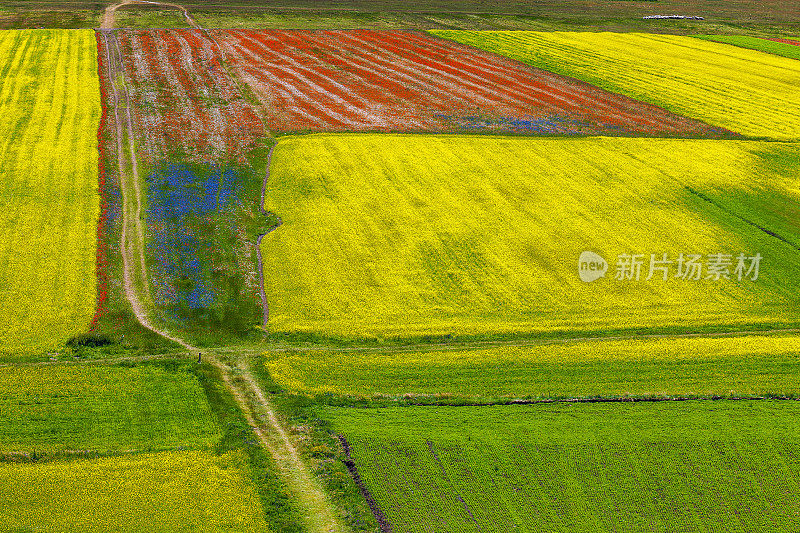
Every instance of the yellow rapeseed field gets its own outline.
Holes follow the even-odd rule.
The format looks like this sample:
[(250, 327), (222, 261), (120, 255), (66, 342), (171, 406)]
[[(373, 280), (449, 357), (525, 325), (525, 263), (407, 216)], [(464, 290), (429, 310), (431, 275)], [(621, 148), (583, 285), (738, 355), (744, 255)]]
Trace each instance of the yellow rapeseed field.
[[(552, 332), (572, 335), (603, 330), (699, 330), (716, 327), (781, 326), (799, 323), (800, 267), (797, 221), (772, 209), (800, 201), (796, 178), (800, 157), (796, 145), (767, 142), (628, 138), (522, 138), (467, 136), (324, 134), (281, 139), (274, 153), (264, 206), (282, 217), (283, 225), (262, 240), (270, 331), (340, 337), (411, 337), (430, 334), (477, 335)], [(759, 279), (737, 279), (732, 263), (725, 278), (714, 278), (711, 266), (713, 254), (762, 258)], [(588, 284), (578, 277), (578, 260), (583, 250), (599, 254), (609, 263), (606, 276)], [(698, 280), (679, 278), (679, 256), (699, 255), (705, 269)], [(623, 255), (636, 255), (641, 262), (640, 279), (616, 279)], [(647, 281), (652, 257), (662, 260), (664, 253), (672, 263), (665, 282), (660, 269)]]
[(97, 131), (101, 112), (97, 71), (96, 42), (93, 30), (21, 30), (0, 32), (0, 200), (0, 352), (28, 352), (49, 349), (64, 343), (70, 336), (85, 331), (91, 321), (96, 301), (95, 259), (96, 247), (96, 229), (99, 213)]
[(7, 531), (78, 531), (86, 533), (132, 532), (209, 532), (261, 533), (267, 530), (258, 496), (253, 482), (245, 476), (247, 465), (243, 452), (235, 452), (219, 457), (200, 451), (182, 451), (112, 457), (90, 460), (29, 464), (0, 463), (0, 522)]
[(658, 105), (671, 111), (749, 136), (788, 140), (800, 140), (800, 64), (797, 60), (720, 43), (705, 41), (684, 36), (629, 33), (494, 31), (465, 31), (433, 30), (433, 34), (502, 54), (528, 64), (585, 81), (606, 89)]

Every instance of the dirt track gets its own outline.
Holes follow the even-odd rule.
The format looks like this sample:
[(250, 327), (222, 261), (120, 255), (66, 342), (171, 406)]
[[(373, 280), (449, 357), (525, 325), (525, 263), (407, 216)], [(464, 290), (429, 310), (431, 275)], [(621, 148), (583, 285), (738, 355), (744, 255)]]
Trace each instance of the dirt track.
[(195, 28), (201, 28), (190, 15), (188, 11), (185, 7), (178, 4), (171, 3), (167, 3), (145, 0), (124, 0), (121, 2), (116, 4), (110, 5), (106, 8), (101, 22), (100, 29), (110, 29), (114, 28), (116, 11), (121, 7), (128, 5), (145, 4), (162, 6), (176, 9), (182, 11), (184, 16), (189, 24)]
[[(198, 353), (199, 349), (177, 335), (160, 328), (151, 321), (150, 311), (153, 307), (150, 301), (144, 250), (144, 232), (142, 221), (142, 194), (138, 172), (130, 96), (124, 84), (125, 75), (120, 48), (113, 30), (102, 30), (104, 55), (109, 83), (112, 113), (115, 125), (119, 178), (123, 204), (121, 248), (123, 262), (124, 290), (138, 321), (149, 330), (181, 346), (189, 352)], [(347, 532), (334, 508), (307, 468), (253, 375), (244, 356), (234, 356), (234, 362), (228, 363), (213, 352), (204, 348), (207, 360), (219, 370), (227, 387), (235, 398), (262, 445), (271, 453), (297, 505), (301, 509), (307, 530), (314, 532)], [(127, 156), (124, 147), (127, 138)]]

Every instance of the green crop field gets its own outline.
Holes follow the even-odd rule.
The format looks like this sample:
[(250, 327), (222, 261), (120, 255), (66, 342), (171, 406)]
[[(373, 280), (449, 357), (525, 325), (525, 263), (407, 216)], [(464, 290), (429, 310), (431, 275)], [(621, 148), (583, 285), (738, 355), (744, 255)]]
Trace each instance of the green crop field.
[[(792, 177), (799, 167), (796, 146), (728, 141), (610, 138), (554, 139), (413, 135), (314, 135), (280, 140), (274, 154), (264, 205), (283, 219), (283, 225), (262, 240), (270, 332), (338, 337), (406, 338), (428, 335), (505, 335), (540, 333), (562, 335), (615, 330), (652, 330), (679, 331), (754, 325), (767, 328), (797, 323), (800, 258), (797, 254), (797, 221), (779, 215), (776, 202), (798, 201), (798, 193)], [(680, 254), (764, 257), (758, 280), (732, 275), (715, 280), (710, 264), (697, 280), (678, 278)], [(583, 250), (599, 253), (607, 262), (607, 276), (587, 284), (578, 277), (578, 260)], [(637, 255), (640, 272), (626, 271), (624, 254)], [(649, 273), (665, 253), (672, 264)]]
[(246, 476), (247, 465), (241, 453), (233, 453), (218, 457), (199, 451), (179, 451), (64, 462), (50, 462), (35, 464), (0, 463), (0, 531), (38, 531), (96, 533), (118, 532), (123, 533), (235, 532), (240, 533), (268, 532), (254, 485)]
[(264, 354), (264, 364), (272, 379), (282, 388), (293, 393), (345, 396), (369, 399), (377, 397), (405, 397), (412, 401), (449, 401), (471, 398), (499, 399), (508, 398), (645, 397), (685, 397), (783, 395), (800, 396), (800, 339), (796, 336), (754, 336), (711, 338), (666, 338), (627, 340), (603, 340), (545, 343), (527, 346), (463, 350), (432, 347), (431, 351), (277, 351)]
[(59, 366), (0, 367), (0, 452), (55, 452), (73, 450), (86, 450), (99, 452), (212, 446), (219, 440), (220, 433), (197, 377), (185, 371), (168, 372), (158, 367), (148, 366), (129, 368), (102, 366)]
[(95, 275), (97, 227), (99, 215), (97, 130), (101, 113), (95, 36), (92, 30), (10, 30), (0, 32), (0, 205), (0, 289), (0, 354), (21, 354), (56, 349), (71, 337), (87, 331), (95, 311), (97, 286)]
[(800, 518), (800, 503), (794, 481), (800, 473), (800, 428), (796, 423), (800, 407), (795, 401), (711, 401), (564, 404), (476, 407), (416, 407), (373, 409), (324, 408), (316, 412), (331, 422), (333, 430), (347, 437), (362, 478), (395, 531), (477, 531), (620, 532), (791, 531)]
[(627, 33), (557, 32), (489, 32), (434, 30), (433, 34), (502, 54), (531, 65), (585, 81), (603, 88), (663, 107), (671, 111), (749, 136), (788, 140), (800, 140), (800, 93), (796, 89), (800, 82), (800, 64), (795, 60), (753, 50), (681, 36)]
[(786, 43), (773, 41), (763, 38), (738, 35), (694, 35), (693, 37), (705, 40), (729, 44), (744, 48), (756, 50), (793, 59), (800, 60), (800, 46), (798, 46)]

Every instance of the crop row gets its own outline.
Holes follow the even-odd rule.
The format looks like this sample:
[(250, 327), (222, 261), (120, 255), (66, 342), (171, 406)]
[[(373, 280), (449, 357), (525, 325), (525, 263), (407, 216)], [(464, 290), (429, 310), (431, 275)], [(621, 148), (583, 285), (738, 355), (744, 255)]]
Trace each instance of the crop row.
[(119, 32), (127, 78), (130, 82), (136, 127), (143, 145), (141, 150), (144, 160), (155, 163), (167, 156), (178, 154), (196, 162), (217, 160), (240, 161), (243, 155), (263, 133), (263, 126), (257, 110), (245, 98), (242, 91), (226, 72), (215, 42), (202, 33), (195, 31), (131, 31)]
[(265, 353), (265, 367), (280, 388), (293, 392), (322, 396), (331, 394), (370, 399), (377, 397), (406, 397), (416, 401), (452, 398), (455, 403), (464, 398), (528, 398), (628, 396), (684, 397), (786, 395), (800, 396), (800, 379), (797, 374), (800, 339), (796, 336), (752, 336), (711, 338), (660, 338), (627, 340), (553, 341), (518, 347), (509, 346), (481, 349), (436, 349), (432, 351), (290, 351)]
[(777, 42), (779, 42), (789, 44), (796, 46), (800, 46), (800, 40), (791, 39), (777, 38), (773, 38), (769, 40), (771, 40)]
[[(719, 136), (725, 132), (625, 97), (615, 95), (583, 83), (497, 56), (418, 32), (400, 31), (238, 31), (216, 30), (211, 33), (234, 70), (250, 87), (263, 104), (268, 128), (279, 131), (423, 131), (468, 130), (560, 134), (657, 134)], [(175, 39), (187, 38), (191, 31), (175, 32)]]

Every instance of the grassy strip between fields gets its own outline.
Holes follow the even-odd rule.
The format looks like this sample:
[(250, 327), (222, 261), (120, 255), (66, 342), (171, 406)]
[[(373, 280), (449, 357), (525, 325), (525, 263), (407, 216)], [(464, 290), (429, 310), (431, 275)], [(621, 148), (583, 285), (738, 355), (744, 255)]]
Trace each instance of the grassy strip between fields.
[(602, 340), (542, 343), (533, 345), (464, 350), (432, 347), (430, 351), (290, 351), (265, 353), (263, 364), (277, 385), (287, 391), (316, 397), (320, 402), (348, 404), (364, 400), (412, 403), (484, 403), (505, 402), (516, 399), (603, 398), (632, 398), (800, 396), (800, 338), (796, 336), (769, 335), (761, 336), (705, 338), (654, 338), (635, 340)]
[(260, 446), (257, 438), (230, 392), (224, 385), (217, 369), (208, 364), (203, 364), (198, 371), (198, 375), (212, 409), (218, 420), (223, 432), (223, 436), (214, 449), (218, 455), (233, 452), (245, 452), (252, 480), (255, 484), (267, 522), (271, 530), (276, 532), (297, 533), (303, 531), (301, 515), (297, 508), (290, 499), (288, 488), (276, 471), (277, 466), (269, 451)]
[(756, 37), (737, 35), (694, 35), (692, 36), (700, 39), (728, 44), (744, 48), (756, 50), (784, 57), (800, 60), (800, 46), (770, 40)]
[[(100, 87), (103, 112), (98, 138), (100, 153), (99, 165), (103, 172), (101, 181), (103, 186), (101, 193), (105, 204), (100, 244), (106, 255), (106, 273), (108, 280), (107, 296), (104, 307), (99, 314), (93, 333), (103, 341), (97, 346), (87, 346), (91, 341), (91, 335), (82, 344), (55, 357), (62, 358), (75, 354), (82, 358), (105, 358), (111, 356), (129, 356), (136, 352), (142, 354), (163, 353), (181, 348), (141, 325), (134, 314), (124, 286), (124, 263), (121, 251), (124, 212), (135, 207), (135, 202), (126, 206), (124, 200), (129, 195), (123, 195), (122, 186), (129, 185), (131, 178), (123, 179), (122, 172), (131, 177), (133, 171), (130, 161), (130, 145), (127, 141), (127, 129), (124, 122), (126, 101), (122, 85), (114, 86), (121, 80), (117, 79), (114, 45), (105, 46), (106, 37), (98, 33)], [(118, 110), (112, 105), (115, 93), (120, 100)], [(122, 134), (117, 139), (117, 120)]]
[(291, 440), (313, 475), (320, 483), (341, 515), (343, 522), (354, 532), (373, 532), (377, 530), (378, 525), (370, 509), (350, 475), (346, 466), (346, 457), (337, 439), (325, 429), (318, 426), (309, 415), (309, 408), (316, 404), (305, 396), (288, 395), (283, 392), (263, 366), (254, 359), (249, 366), (263, 391), (269, 395), (283, 426), (289, 430)]
[(346, 435), (362, 478), (396, 531), (512, 531), (593, 532), (680, 531), (781, 532), (791, 530), (800, 518), (800, 501), (793, 482), (799, 474), (800, 402), (763, 400), (759, 401), (696, 401), (680, 402), (461, 407), (410, 407), (375, 409), (319, 408), (313, 414), (334, 432)]

